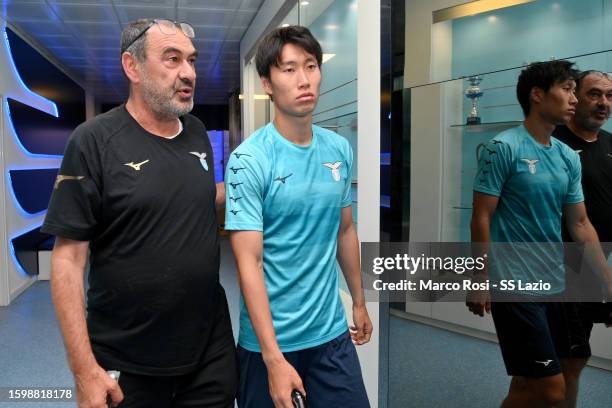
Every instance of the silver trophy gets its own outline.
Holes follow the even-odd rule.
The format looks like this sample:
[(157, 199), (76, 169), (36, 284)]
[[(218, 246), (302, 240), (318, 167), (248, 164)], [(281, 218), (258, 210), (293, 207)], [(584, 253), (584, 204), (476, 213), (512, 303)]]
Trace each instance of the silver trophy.
[(483, 78), (479, 76), (469, 76), (468, 80), (470, 84), (470, 87), (466, 89), (465, 94), (467, 98), (471, 100), (472, 104), (469, 115), (468, 114), (466, 125), (475, 125), (481, 123), (481, 118), (479, 117), (478, 106), (478, 98), (482, 97), (483, 93), (479, 85)]

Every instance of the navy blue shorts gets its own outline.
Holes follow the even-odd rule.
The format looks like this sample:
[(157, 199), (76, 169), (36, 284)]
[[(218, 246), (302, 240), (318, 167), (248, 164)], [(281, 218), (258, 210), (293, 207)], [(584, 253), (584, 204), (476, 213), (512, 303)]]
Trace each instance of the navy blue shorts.
[(562, 303), (556, 302), (547, 302), (528, 301), (524, 302), (491, 302), (491, 311), (504, 361), (508, 374), (512, 376), (519, 376), (533, 378), (539, 378), (551, 376), (561, 373), (560, 359), (568, 357), (569, 343), (568, 324)]
[[(284, 357), (296, 370), (302, 379), (307, 395), (308, 408), (350, 407), (355, 408), (370, 408), (355, 347), (348, 331), (338, 337), (326, 343), (312, 348), (291, 352), (284, 353)], [(240, 381), (238, 397), (238, 407), (243, 408), (270, 408), (274, 407), (269, 391), (267, 370), (260, 352), (251, 352), (238, 345), (238, 352), (240, 368)]]

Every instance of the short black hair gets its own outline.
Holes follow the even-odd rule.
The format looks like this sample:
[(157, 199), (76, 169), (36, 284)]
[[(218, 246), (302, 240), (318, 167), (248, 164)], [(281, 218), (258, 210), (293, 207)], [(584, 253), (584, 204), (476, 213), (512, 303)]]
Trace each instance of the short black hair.
[(287, 44), (293, 44), (302, 48), (308, 53), (314, 56), (319, 66), (322, 66), (322, 49), (319, 43), (312, 34), (308, 28), (294, 25), (275, 29), (262, 38), (258, 45), (255, 59), (257, 71), (260, 77), (270, 78), (270, 70), (273, 65), (278, 67), (283, 48)]
[(566, 60), (555, 60), (546, 62), (535, 62), (529, 65), (520, 72), (516, 89), (517, 98), (526, 118), (530, 112), (530, 95), (531, 91), (534, 87), (538, 87), (546, 92), (557, 83), (572, 79), (575, 80), (578, 76), (578, 71), (573, 68), (574, 63)]

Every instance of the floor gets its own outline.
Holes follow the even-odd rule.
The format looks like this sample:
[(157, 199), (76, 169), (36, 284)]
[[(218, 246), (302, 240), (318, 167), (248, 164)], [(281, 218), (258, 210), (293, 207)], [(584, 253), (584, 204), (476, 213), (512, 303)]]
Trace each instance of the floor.
[[(492, 343), (392, 316), (389, 325), (389, 393), (388, 408), (452, 407), (489, 408), (498, 406), (506, 392), (508, 381), (497, 345)], [(8, 307), (0, 308), (0, 408), (61, 407), (74, 407), (75, 403), (11, 403), (5, 398), (9, 387), (72, 387), (72, 377), (67, 366), (62, 342), (52, 307), (48, 282), (41, 281), (36, 283), (20, 296)], [(584, 371), (579, 403), (579, 407), (598, 408), (612, 408), (612, 372), (589, 367)], [(221, 282), (226, 289), (235, 335), (238, 323), (238, 288), (233, 261), (227, 240), (222, 240)]]

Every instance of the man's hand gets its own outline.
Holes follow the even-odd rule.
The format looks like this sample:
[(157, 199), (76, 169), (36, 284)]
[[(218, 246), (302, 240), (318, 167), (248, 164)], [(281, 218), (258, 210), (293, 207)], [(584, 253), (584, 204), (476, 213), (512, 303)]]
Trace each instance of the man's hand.
[(300, 377), (292, 365), (288, 363), (286, 359), (282, 358), (277, 361), (267, 364), (269, 389), (271, 397), (276, 408), (293, 408), (291, 396), (293, 390), (298, 390), (306, 397), (306, 393), (302, 381)]
[(466, 305), (471, 312), (482, 317), (483, 317), (485, 313), (490, 314), (491, 309), (491, 305), (490, 294), (488, 290), (471, 290), (473, 291), (468, 291), (466, 299)]
[(117, 380), (111, 378), (107, 372), (97, 364), (92, 370), (84, 371), (80, 373), (75, 373), (75, 380), (78, 408), (108, 408), (107, 399), (110, 395), (112, 402), (112, 406), (115, 407), (123, 400), (124, 396)]
[(365, 305), (353, 305), (353, 325), (349, 327), (351, 338), (354, 344), (358, 345), (362, 345), (366, 343), (370, 340), (373, 328), (367, 309)]

